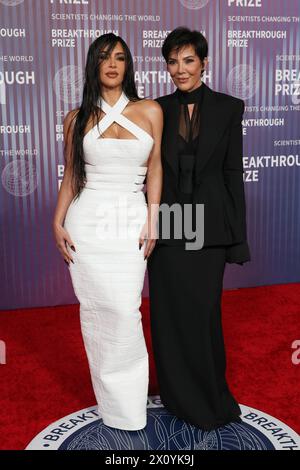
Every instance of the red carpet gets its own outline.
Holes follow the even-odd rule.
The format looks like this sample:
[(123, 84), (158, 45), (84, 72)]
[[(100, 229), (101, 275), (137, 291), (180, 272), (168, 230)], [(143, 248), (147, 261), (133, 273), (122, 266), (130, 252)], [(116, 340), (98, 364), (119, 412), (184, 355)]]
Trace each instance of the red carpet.
[[(78, 306), (64, 306), (60, 307), (5, 311), (0, 312), (0, 340), (5, 341), (7, 350), (6, 364), (0, 365), (1, 381), (0, 410), (1, 449), (23, 449), (35, 435), (52, 422), (72, 412), (95, 404), (79, 326)], [(293, 364), (291, 358), (293, 351), (291, 347), (294, 340), (300, 339), (299, 319), (300, 315), (300, 284), (289, 284), (225, 291), (223, 295), (223, 324), (227, 355), (227, 377), (232, 391), (240, 403), (259, 409), (279, 419), (300, 433), (300, 365)], [(159, 394), (151, 350), (148, 299), (144, 299), (142, 308), (144, 329), (150, 357), (150, 382), (149, 395)]]

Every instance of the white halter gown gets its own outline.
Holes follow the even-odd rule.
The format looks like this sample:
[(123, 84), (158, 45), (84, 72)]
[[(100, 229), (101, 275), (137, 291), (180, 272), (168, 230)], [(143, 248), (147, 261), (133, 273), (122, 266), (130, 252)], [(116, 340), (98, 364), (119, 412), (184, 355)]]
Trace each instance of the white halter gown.
[(101, 107), (105, 114), (98, 125), (102, 133), (114, 122), (127, 129), (134, 137), (129, 139), (103, 138), (99, 136), (97, 125), (84, 136), (83, 147), (87, 182), (79, 198), (71, 202), (65, 218), (64, 227), (68, 231), (75, 246), (76, 252), (67, 247), (75, 263), (70, 263), (70, 273), (75, 294), (80, 302), (80, 323), (91, 374), (92, 383), (98, 406), (99, 414), (105, 424), (118, 429), (137, 430), (146, 427), (147, 416), (146, 412), (149, 376), (148, 356), (142, 326), (140, 308), (142, 291), (147, 262), (144, 258), (144, 246), (139, 251), (139, 235), (147, 217), (147, 205), (143, 189), (147, 168), (147, 161), (153, 145), (153, 138), (145, 131), (121, 114), (129, 101), (123, 91), (120, 97), (112, 108), (102, 98)]

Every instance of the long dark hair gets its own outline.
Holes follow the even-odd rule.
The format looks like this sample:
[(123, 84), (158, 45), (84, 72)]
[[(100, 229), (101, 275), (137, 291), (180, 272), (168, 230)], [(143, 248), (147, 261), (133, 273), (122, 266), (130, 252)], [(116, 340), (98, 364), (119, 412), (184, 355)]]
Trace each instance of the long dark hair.
[[(107, 47), (108, 54), (112, 51), (118, 42), (122, 45), (125, 56), (125, 70), (122, 88), (126, 96), (132, 101), (136, 101), (140, 99), (137, 93), (134, 77), (133, 61), (131, 53), (126, 43), (121, 37), (111, 33), (107, 33), (97, 38), (90, 46), (88, 51), (85, 69), (85, 80), (82, 101), (79, 110), (74, 114), (73, 119), (76, 118), (74, 125), (69, 127), (69, 129), (73, 128), (71, 153), (72, 157), (72, 187), (77, 200), (86, 182), (86, 175), (84, 167), (83, 141), (84, 133), (87, 123), (91, 117), (94, 125), (98, 124), (100, 115), (99, 100), (101, 106), (101, 97), (102, 85), (99, 78), (99, 65), (101, 64), (100, 51)], [(66, 157), (66, 139), (64, 147), (64, 155), (65, 167), (68, 163)]]

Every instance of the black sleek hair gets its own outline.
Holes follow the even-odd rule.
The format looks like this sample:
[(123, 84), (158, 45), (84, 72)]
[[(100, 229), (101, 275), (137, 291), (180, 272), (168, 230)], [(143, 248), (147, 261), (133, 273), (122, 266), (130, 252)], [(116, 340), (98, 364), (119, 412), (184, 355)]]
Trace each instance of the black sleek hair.
[[(208, 43), (206, 39), (200, 31), (194, 30), (193, 31), (186, 27), (180, 26), (170, 32), (163, 42), (162, 51), (162, 55), (167, 63), (171, 51), (175, 50), (176, 52), (183, 47), (189, 45), (193, 46), (196, 54), (199, 58), (202, 64), (204, 59), (208, 54)], [(204, 72), (203, 69), (201, 72), (201, 78)]]
[[(86, 175), (84, 167), (83, 141), (85, 128), (91, 116), (94, 123), (98, 125), (100, 114), (100, 109), (97, 103), (100, 99), (100, 107), (101, 105), (101, 97), (102, 85), (99, 78), (99, 67), (103, 59), (101, 59), (101, 51), (107, 47), (106, 51), (109, 55), (118, 42), (120, 43), (123, 49), (125, 57), (125, 69), (124, 78), (122, 84), (122, 89), (127, 97), (132, 101), (136, 101), (140, 100), (137, 93), (134, 77), (133, 59), (129, 48), (123, 39), (113, 33), (108, 33), (102, 35), (92, 42), (88, 50), (85, 68), (85, 81), (83, 91), (82, 101), (77, 113), (73, 115), (72, 120), (76, 117), (74, 123), (72, 139), (72, 186), (75, 193), (75, 199), (78, 198), (86, 182)], [(64, 157), (65, 165), (69, 164), (66, 157), (66, 143), (65, 141), (64, 152)]]

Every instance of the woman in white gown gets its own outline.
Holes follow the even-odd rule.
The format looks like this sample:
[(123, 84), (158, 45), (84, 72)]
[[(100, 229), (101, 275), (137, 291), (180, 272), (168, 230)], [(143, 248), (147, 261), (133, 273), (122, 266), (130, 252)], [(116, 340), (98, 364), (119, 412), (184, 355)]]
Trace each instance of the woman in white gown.
[[(99, 414), (105, 424), (118, 429), (137, 430), (146, 427), (149, 370), (148, 357), (141, 320), (140, 305), (147, 260), (155, 246), (156, 238), (155, 230), (157, 215), (155, 211), (161, 196), (162, 173), (160, 150), (163, 121), (161, 107), (155, 101), (139, 99), (135, 88), (132, 57), (127, 45), (119, 36), (109, 33), (97, 38), (89, 48), (85, 72), (85, 84), (80, 108), (69, 112), (64, 121), (65, 161), (65, 170), (53, 221), (53, 227), (56, 244), (69, 268), (74, 291), (80, 303), (80, 322)], [(147, 183), (147, 204), (143, 190), (145, 179)]]

